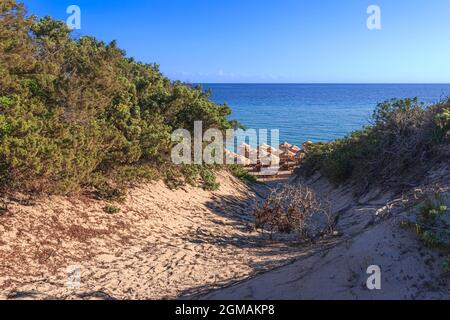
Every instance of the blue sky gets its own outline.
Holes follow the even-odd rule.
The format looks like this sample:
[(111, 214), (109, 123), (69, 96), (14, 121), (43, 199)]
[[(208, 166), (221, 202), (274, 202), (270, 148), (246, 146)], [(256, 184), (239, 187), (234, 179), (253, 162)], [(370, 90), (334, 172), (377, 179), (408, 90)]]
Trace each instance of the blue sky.
[[(343, 1), (329, 0), (120, 0), (24, 0), (30, 12), (39, 16), (49, 15), (62, 20), (67, 20), (66, 8), (73, 3), (81, 8), (82, 29), (77, 34), (93, 35), (105, 41), (117, 40), (120, 47), (138, 60), (158, 63), (165, 74), (171, 78), (190, 82), (297, 83), (450, 83), (450, 0), (347, 0)], [(382, 30), (368, 30), (366, 23), (368, 5), (377, 4), (381, 9)]]

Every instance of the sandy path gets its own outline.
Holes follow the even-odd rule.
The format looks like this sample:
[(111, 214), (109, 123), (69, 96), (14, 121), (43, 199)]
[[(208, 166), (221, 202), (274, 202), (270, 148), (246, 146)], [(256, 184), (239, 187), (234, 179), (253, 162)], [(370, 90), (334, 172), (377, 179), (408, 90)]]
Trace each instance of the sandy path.
[[(336, 244), (319, 247), (293, 263), (257, 276), (229, 287), (217, 290), (201, 297), (203, 299), (294, 299), (340, 299), (351, 300), (366, 299), (450, 299), (450, 278), (444, 273), (443, 266), (446, 252), (426, 247), (412, 231), (400, 227), (400, 221), (412, 219), (412, 211), (401, 206), (394, 206), (386, 213), (386, 201), (391, 198), (392, 194), (373, 190), (359, 199), (354, 199), (349, 188), (334, 189), (322, 178), (312, 184), (317, 191), (328, 194), (332, 198), (337, 210), (341, 210), (337, 229), (342, 235), (336, 239)], [(430, 176), (430, 183), (440, 183), (442, 193), (450, 206), (450, 169)], [(381, 267), (381, 290), (369, 290), (366, 283), (368, 278), (367, 270), (372, 264)], [(446, 216), (447, 222), (450, 226), (450, 217)]]
[[(220, 174), (221, 189), (215, 192), (208, 192), (192, 187), (171, 191), (162, 182), (147, 184), (130, 190), (125, 202), (119, 206), (122, 212), (115, 214), (106, 214), (102, 209), (107, 203), (80, 196), (76, 198), (54, 197), (39, 200), (31, 206), (10, 203), (9, 211), (0, 215), (0, 295), (4, 298), (91, 298), (146, 299), (172, 298), (192, 294), (220, 286), (281, 265), (301, 255), (297, 247), (289, 246), (289, 242), (271, 242), (250, 229), (251, 219), (248, 209), (256, 196), (253, 191), (229, 174)], [(68, 274), (66, 269), (71, 266), (80, 269), (81, 283), (79, 288), (68, 288)]]
[[(448, 279), (442, 272), (443, 257), (437, 253), (424, 248), (422, 244), (411, 238), (411, 232), (398, 228), (394, 219), (382, 223), (353, 238), (342, 242), (337, 246), (322, 248), (314, 253), (291, 264), (263, 274), (244, 282), (209, 294), (200, 298), (205, 299), (248, 299), (269, 300), (273, 299), (304, 300), (340, 299), (349, 300), (406, 299), (450, 299), (450, 288)], [(377, 265), (381, 267), (381, 290), (368, 290), (366, 283), (368, 278), (367, 269), (370, 265)]]

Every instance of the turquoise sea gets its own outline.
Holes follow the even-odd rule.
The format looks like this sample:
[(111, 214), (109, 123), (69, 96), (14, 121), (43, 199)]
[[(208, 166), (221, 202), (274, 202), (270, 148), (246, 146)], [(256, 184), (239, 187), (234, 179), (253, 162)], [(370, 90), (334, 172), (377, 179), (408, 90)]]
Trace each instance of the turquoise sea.
[(378, 102), (393, 98), (417, 97), (425, 103), (433, 103), (450, 96), (450, 84), (202, 84), (203, 88), (212, 90), (212, 100), (218, 103), (227, 103), (232, 109), (231, 119), (236, 119), (252, 129), (280, 129), (280, 140), (296, 144), (302, 144), (306, 140), (319, 141), (330, 141), (344, 136), (354, 130), (359, 129), (368, 124), (374, 109)]

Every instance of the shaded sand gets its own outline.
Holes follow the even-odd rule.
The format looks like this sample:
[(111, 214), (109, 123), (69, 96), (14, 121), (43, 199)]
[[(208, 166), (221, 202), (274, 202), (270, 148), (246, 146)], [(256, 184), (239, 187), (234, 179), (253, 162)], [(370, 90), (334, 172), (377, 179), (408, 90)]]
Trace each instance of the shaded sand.
[[(309, 254), (288, 265), (234, 285), (199, 297), (203, 299), (358, 299), (450, 299), (450, 277), (443, 272), (443, 264), (447, 251), (427, 248), (413, 231), (401, 227), (400, 221), (414, 220), (415, 214), (411, 213), (414, 200), (427, 185), (417, 188), (413, 188), (411, 192), (400, 195), (374, 188), (361, 198), (354, 198), (350, 187), (334, 188), (318, 175), (315, 181), (308, 181), (320, 193), (329, 195), (332, 199), (339, 217), (337, 224), (340, 238), (335, 245), (318, 247)], [(438, 189), (450, 206), (450, 169), (441, 168), (430, 174), (425, 183)], [(381, 290), (368, 290), (366, 283), (368, 278), (367, 268), (372, 265), (378, 265), (381, 269)], [(444, 221), (443, 231), (448, 230), (450, 223), (449, 214)]]
[[(10, 203), (8, 212), (0, 213), (0, 298), (40, 299), (57, 298), (142, 299), (173, 298), (183, 295), (190, 295), (246, 278), (253, 274), (282, 265), (301, 254), (297, 246), (289, 245), (290, 241), (280, 242), (271, 242), (251, 229), (250, 206), (259, 195), (263, 196), (268, 189), (260, 185), (257, 190), (251, 189), (227, 173), (221, 173), (219, 178), (221, 189), (213, 193), (188, 186), (179, 190), (171, 191), (161, 182), (145, 184), (130, 190), (124, 203), (117, 205), (122, 211), (115, 214), (107, 214), (102, 209), (107, 203), (83, 196), (73, 197), (52, 197), (41, 199), (30, 205)], [(74, 289), (67, 286), (69, 266), (79, 267), (81, 274), (81, 287)]]

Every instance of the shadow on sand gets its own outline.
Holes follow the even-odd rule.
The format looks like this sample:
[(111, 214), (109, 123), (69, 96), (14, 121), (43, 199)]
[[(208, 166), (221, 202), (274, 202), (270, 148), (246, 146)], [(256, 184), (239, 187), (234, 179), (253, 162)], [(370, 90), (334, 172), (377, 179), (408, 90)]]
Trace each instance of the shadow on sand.
[(252, 272), (244, 279), (231, 279), (226, 281), (218, 282), (212, 285), (203, 285), (191, 288), (180, 293), (177, 298), (184, 299), (195, 299), (213, 290), (226, 287), (264, 272), (281, 267), (293, 262), (310, 251), (312, 244), (301, 243), (296, 234), (283, 235), (277, 234), (270, 239), (269, 234), (256, 231), (254, 225), (254, 220), (252, 213), (256, 205), (262, 203), (269, 194), (272, 188), (276, 187), (280, 183), (286, 182), (286, 180), (279, 180), (253, 185), (252, 187), (254, 194), (244, 199), (230, 196), (216, 196), (213, 201), (208, 202), (206, 205), (211, 211), (219, 216), (226, 218), (228, 221), (211, 220), (224, 228), (232, 226), (233, 232), (228, 233), (226, 236), (222, 234), (214, 234), (198, 229), (187, 237), (183, 238), (184, 241), (200, 244), (206, 244), (227, 247), (235, 247), (237, 251), (250, 250), (254, 256), (265, 257), (257, 261), (248, 262), (247, 266), (251, 268)]

